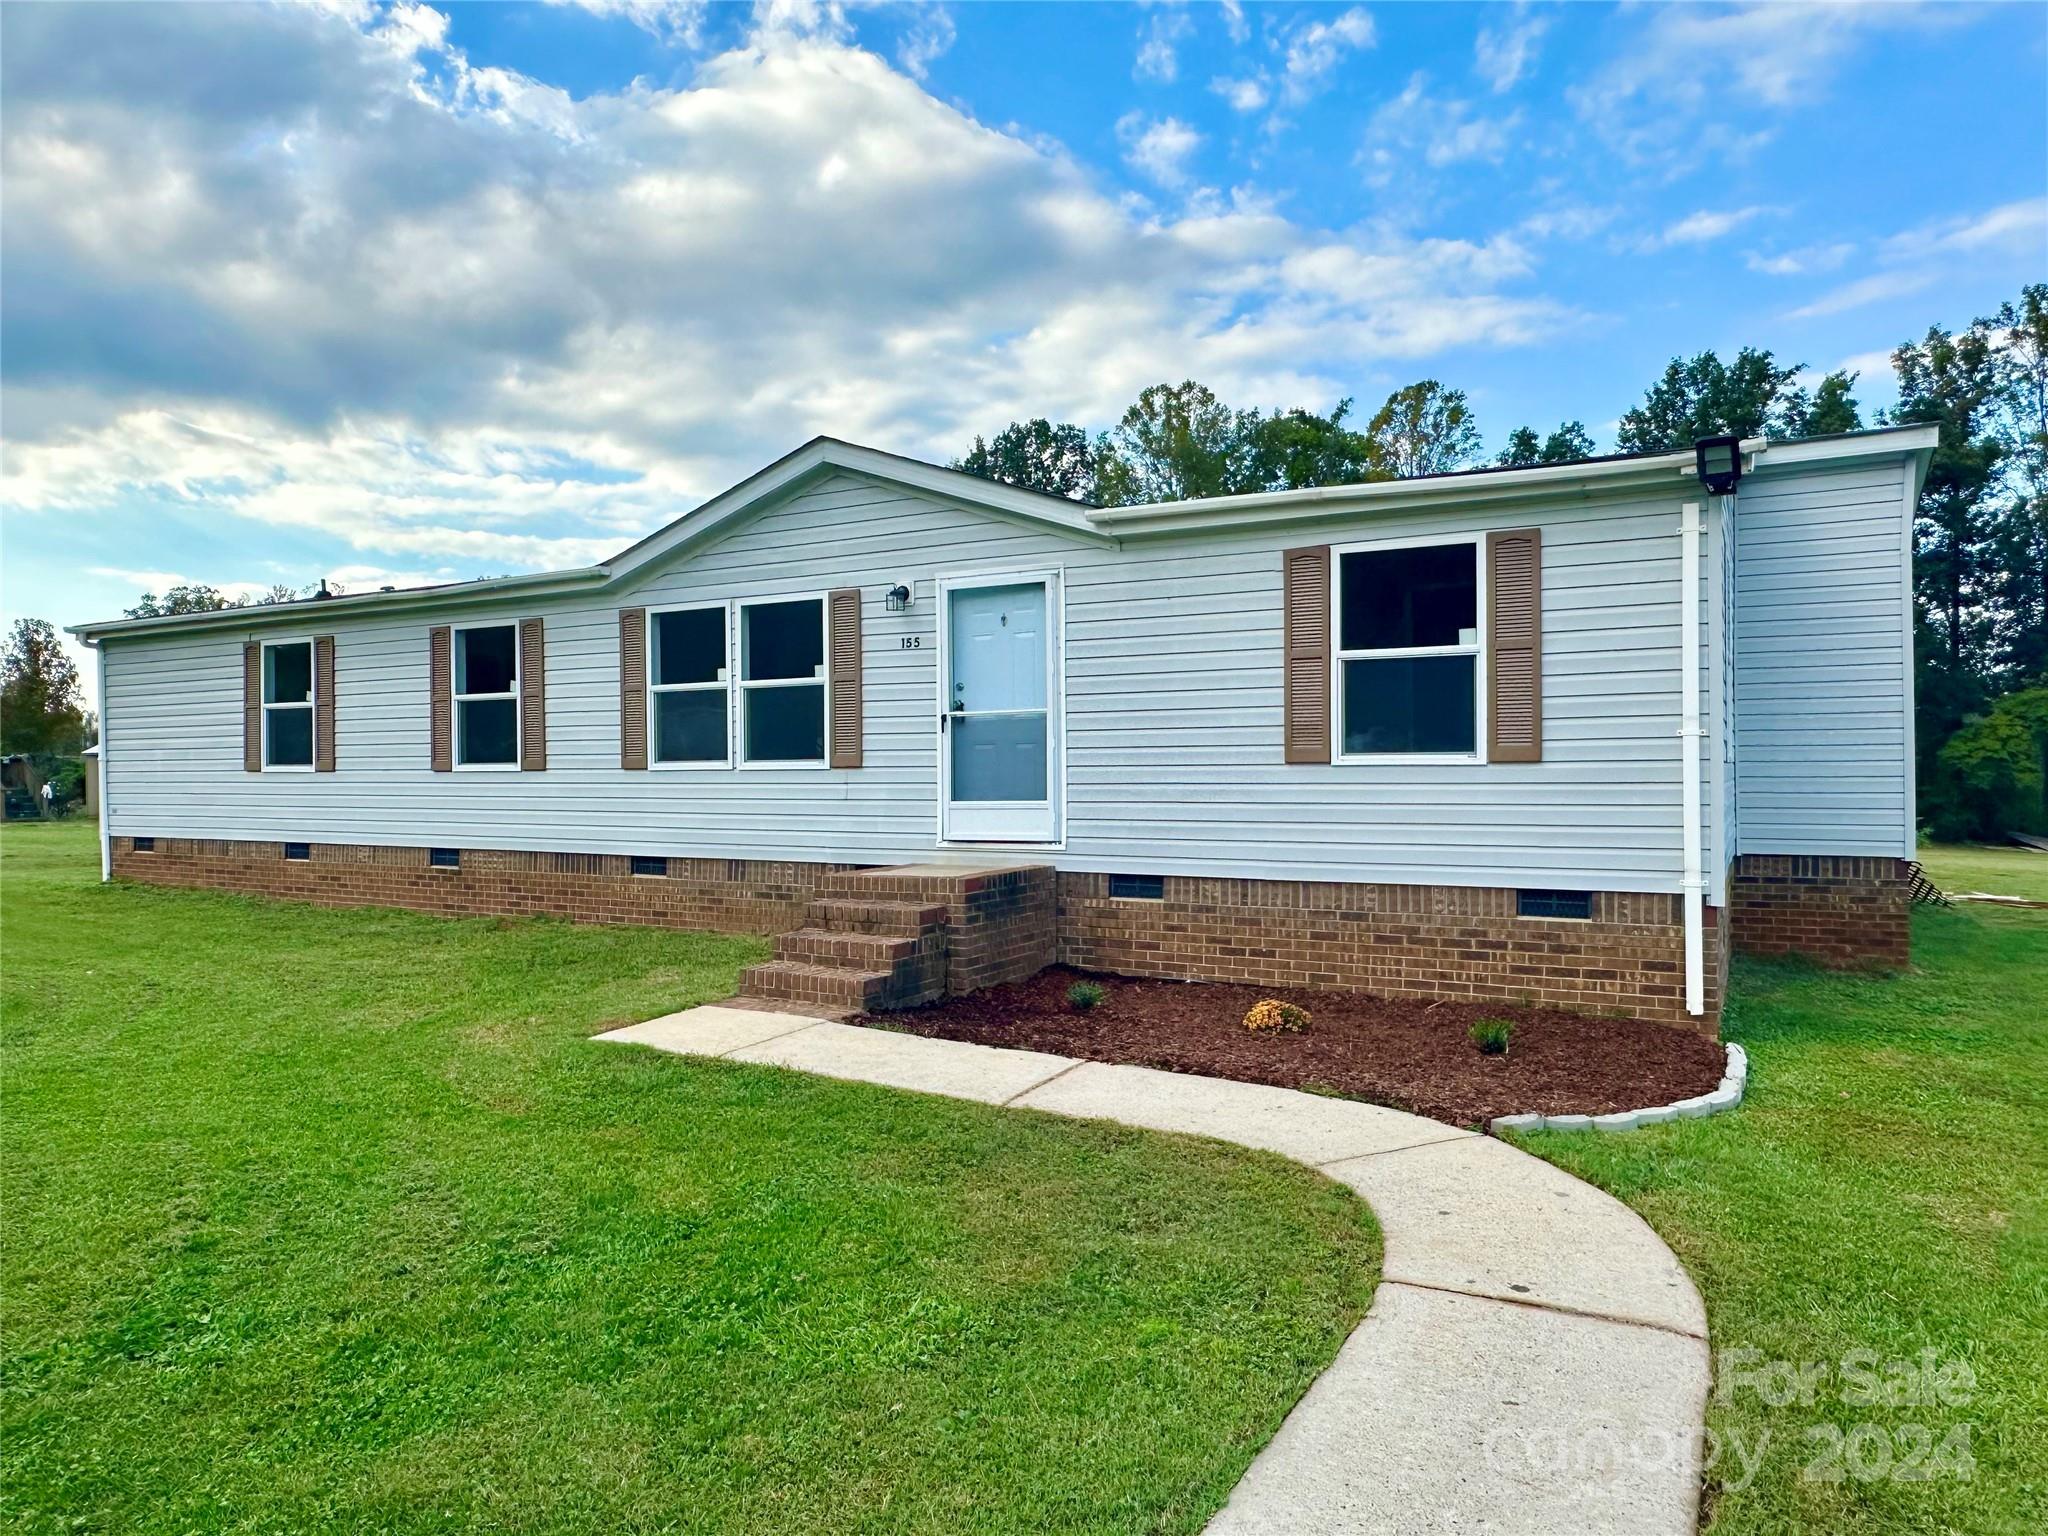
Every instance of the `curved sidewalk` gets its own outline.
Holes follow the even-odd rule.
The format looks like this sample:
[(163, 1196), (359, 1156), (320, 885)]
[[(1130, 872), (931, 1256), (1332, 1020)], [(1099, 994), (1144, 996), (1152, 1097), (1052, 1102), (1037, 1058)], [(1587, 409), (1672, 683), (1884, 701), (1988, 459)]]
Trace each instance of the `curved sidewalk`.
[(599, 1039), (1223, 1140), (1284, 1154), (1352, 1187), (1368, 1201), (1384, 1232), (1384, 1274), (1367, 1316), (1255, 1460), (1207, 1531), (1223, 1536), (1496, 1531), (1524, 1536), (1692, 1532), (1696, 1526), (1708, 1368), (1705, 1313), (1690, 1279), (1646, 1222), (1612, 1197), (1502, 1142), (1398, 1111), (1276, 1088), (872, 1030), (795, 1015), (709, 1006), (597, 1035)]

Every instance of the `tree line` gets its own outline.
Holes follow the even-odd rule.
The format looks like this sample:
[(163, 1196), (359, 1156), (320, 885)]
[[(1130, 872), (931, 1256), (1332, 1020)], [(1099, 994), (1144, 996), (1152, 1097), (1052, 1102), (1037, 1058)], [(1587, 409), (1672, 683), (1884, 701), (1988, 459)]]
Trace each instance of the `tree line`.
[[(1940, 435), (1916, 516), (1914, 569), (1918, 814), (1937, 838), (1996, 838), (2010, 830), (2048, 831), (2048, 284), (2038, 284), (1956, 332), (1935, 325), (1891, 353), (1901, 398), (1870, 424), (1934, 424)], [(1106, 432), (1036, 417), (976, 439), (952, 467), (988, 478), (1105, 507), (1442, 474), (1472, 468), (1560, 464), (1592, 457), (1597, 446), (1581, 420), (1566, 420), (1549, 432), (1518, 425), (1492, 460), (1483, 459), (1481, 433), (1465, 392), (1426, 378), (1395, 390), (1361, 427), (1347, 398), (1332, 410), (1233, 408), (1195, 380), (1148, 386)], [(1798, 383), (1804, 368), (1747, 346), (1725, 363), (1713, 350), (1673, 360), (1619, 422), (1613, 451), (1624, 454), (1683, 450), (1707, 435), (1798, 439), (1863, 428), (1853, 372), (1830, 372), (1810, 392)]]

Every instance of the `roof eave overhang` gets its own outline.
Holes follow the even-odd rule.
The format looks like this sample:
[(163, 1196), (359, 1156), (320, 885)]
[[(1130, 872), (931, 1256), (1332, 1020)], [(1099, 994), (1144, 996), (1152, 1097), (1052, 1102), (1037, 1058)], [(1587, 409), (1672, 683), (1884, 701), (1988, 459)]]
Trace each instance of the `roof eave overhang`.
[(169, 632), (304, 626), (338, 617), (368, 616), (430, 604), (438, 608), (466, 608), (504, 600), (569, 593), (604, 587), (610, 578), (603, 566), (484, 579), (455, 585), (369, 593), (147, 618), (93, 622), (69, 627), (64, 631), (89, 645), (105, 638), (123, 638)]
[(1090, 515), (1097, 524), (1128, 538), (1161, 534), (1303, 525), (1420, 510), (1479, 507), (1508, 502), (1523, 505), (1581, 501), (1667, 490), (1694, 476), (1694, 456), (1689, 452), (1610, 464), (1570, 466), (1426, 480), (1400, 480), (1104, 510)]

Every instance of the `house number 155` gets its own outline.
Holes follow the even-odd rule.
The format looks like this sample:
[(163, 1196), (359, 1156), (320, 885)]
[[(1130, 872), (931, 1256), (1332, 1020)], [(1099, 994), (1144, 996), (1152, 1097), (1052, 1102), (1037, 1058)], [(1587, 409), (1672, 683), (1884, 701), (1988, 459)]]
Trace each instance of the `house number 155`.
[(920, 634), (911, 636), (904, 636), (899, 639), (899, 648), (908, 650), (921, 649), (923, 644), (923, 638)]

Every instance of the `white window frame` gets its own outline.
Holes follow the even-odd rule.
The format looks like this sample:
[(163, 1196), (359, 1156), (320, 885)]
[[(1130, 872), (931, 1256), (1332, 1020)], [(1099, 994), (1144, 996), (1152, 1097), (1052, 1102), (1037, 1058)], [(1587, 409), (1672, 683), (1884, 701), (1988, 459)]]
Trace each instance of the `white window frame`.
[[(1334, 762), (1341, 764), (1392, 765), (1449, 765), (1486, 763), (1489, 732), (1486, 685), (1489, 599), (1484, 532), (1472, 533), (1439, 533), (1362, 541), (1332, 546), (1331, 659), (1331, 743)], [(1344, 555), (1410, 548), (1442, 547), (1463, 544), (1473, 549), (1476, 607), (1475, 642), (1470, 645), (1398, 647), (1342, 650)], [(1420, 658), (1466, 655), (1474, 657), (1474, 750), (1468, 753), (1418, 752), (1394, 753), (1344, 753), (1344, 666), (1347, 661)]]
[[(523, 760), (523, 711), (521, 707), (522, 676), (519, 619), (479, 621), (451, 626), (450, 666), (450, 753), (452, 770), (460, 772), (518, 772)], [(464, 693), (456, 688), (461, 675), (462, 635), (472, 630), (510, 628), (513, 635), (513, 670), (510, 692)], [(514, 751), (511, 761), (500, 763), (464, 763), (461, 758), (463, 739), (460, 727), (460, 710), (464, 702), (508, 699), (513, 703)]]
[[(686, 771), (731, 769), (734, 757), (735, 679), (737, 667), (736, 641), (737, 627), (732, 601), (701, 601), (648, 606), (645, 657), (647, 704), (645, 727), (647, 764), (650, 771)], [(708, 683), (682, 684), (656, 684), (659, 615), (687, 611), (716, 611), (721, 614), (724, 654), (718, 680)], [(698, 761), (664, 761), (657, 758), (657, 699), (660, 694), (721, 691), (725, 696), (725, 751), (721, 758)]]
[[(830, 637), (829, 592), (820, 591), (733, 599), (729, 626), (734, 694), (730, 725), (734, 735), (730, 753), (741, 771), (810, 771), (830, 768), (832, 703), (830, 676)], [(750, 682), (745, 676), (745, 612), (748, 608), (806, 601), (817, 602), (819, 611), (821, 661), (813, 678), (779, 679)], [(797, 686), (823, 686), (822, 755), (816, 760), (750, 760), (746, 739), (746, 693), (751, 690)]]
[[(317, 649), (312, 636), (263, 639), (259, 655), (258, 689), (259, 693), (262, 771), (266, 773), (310, 773), (316, 770), (319, 757), (319, 735)], [(273, 764), (270, 759), (269, 717), (273, 710), (301, 710), (308, 711), (311, 724), (309, 736), (312, 746), (311, 760), (304, 764)], [(273, 704), (267, 698), (270, 670), (269, 654), (272, 650), (304, 644), (308, 654), (309, 689), (307, 699), (302, 703), (287, 702)]]

